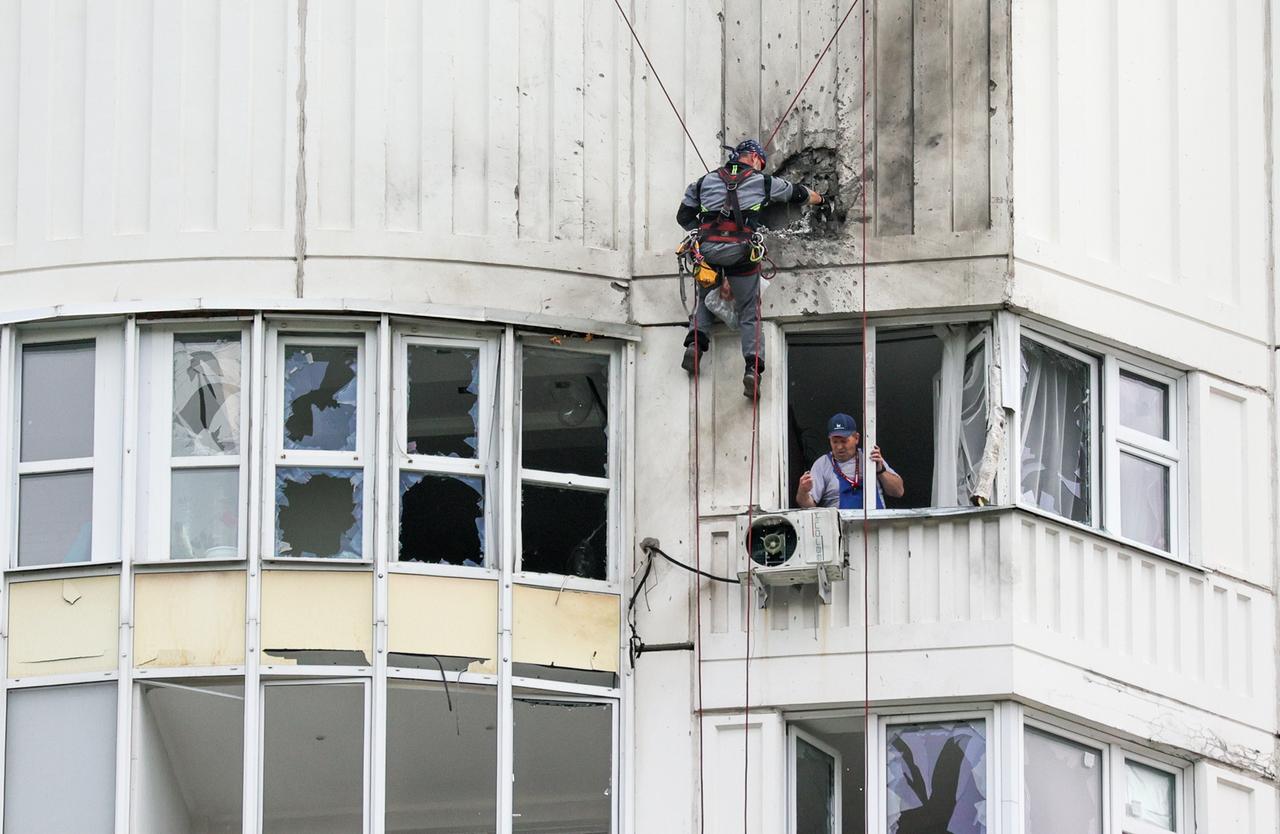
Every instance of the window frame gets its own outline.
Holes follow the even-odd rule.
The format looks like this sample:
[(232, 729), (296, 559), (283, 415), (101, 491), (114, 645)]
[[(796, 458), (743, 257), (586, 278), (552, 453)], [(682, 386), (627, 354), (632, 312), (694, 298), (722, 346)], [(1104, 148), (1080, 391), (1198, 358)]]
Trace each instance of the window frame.
[[(877, 334), (878, 329), (901, 329), (942, 325), (983, 325), (983, 333), (967, 341), (963, 361), (979, 342), (985, 345), (988, 372), (996, 359), (996, 310), (980, 310), (972, 312), (938, 313), (910, 316), (868, 317), (864, 333), (860, 319), (831, 319), (782, 325), (783, 356), (778, 360), (778, 373), (784, 398), (789, 398), (789, 362), (785, 352), (789, 347), (791, 336), (843, 333), (861, 334), (866, 355), (865, 372), (866, 403), (861, 422), (861, 451), (863, 472), (872, 471), (870, 449), (877, 444), (876, 392)], [(948, 514), (971, 511), (971, 507), (961, 506), (876, 509), (870, 479), (863, 479), (863, 504), (869, 516), (885, 518)], [(791, 461), (788, 442), (779, 442), (777, 456), (780, 495), (785, 506), (795, 509), (794, 490), (789, 477)], [(773, 409), (775, 437), (789, 438), (788, 408)], [(1009, 504), (999, 473), (993, 488), (994, 495), (993, 506)], [(988, 402), (999, 397), (1000, 392), (991, 390), (988, 384)], [(845, 511), (862, 515), (861, 509)]]
[[(508, 411), (515, 457), (511, 468), (515, 474), (509, 521), (513, 526), (514, 551), (511, 555), (514, 581), (527, 585), (614, 593), (621, 593), (619, 561), (622, 512), (623, 481), (621, 473), (624, 452), (621, 401), (621, 349), (612, 342), (597, 345), (588, 343), (552, 346), (551, 350), (607, 357), (609, 377), (607, 415), (606, 477), (599, 477), (524, 468), (523, 462), (523, 362), (526, 347), (541, 348), (534, 340), (547, 338), (546, 334), (516, 331), (515, 335), (514, 380), (515, 397)], [(525, 571), (522, 564), (523, 544), (523, 488), (525, 483), (556, 488), (570, 489), (606, 495), (606, 572), (603, 580), (566, 575)]]
[[(139, 565), (168, 564), (194, 566), (247, 561), (250, 542), (250, 501), (252, 433), (256, 428), (252, 383), (254, 352), (252, 319), (225, 319), (209, 318), (197, 323), (139, 325), (140, 361), (146, 363), (150, 417), (138, 442), (147, 444), (146, 507), (142, 537), (147, 547), (134, 554), (134, 562)], [(172, 379), (175, 343), (183, 336), (236, 332), (240, 335), (241, 393), (239, 453), (233, 455), (175, 457), (172, 452), (173, 389)], [(172, 519), (172, 473), (179, 469), (229, 468), (238, 467), (237, 555), (228, 557), (173, 559), (170, 546)], [(147, 416), (140, 414), (140, 426)], [(139, 472), (140, 485), (144, 476)]]
[[(1014, 504), (1022, 509), (1099, 534), (1148, 553), (1191, 565), (1189, 549), (1190, 484), (1188, 475), (1189, 395), (1187, 374), (1104, 344), (1066, 332), (1045, 323), (1021, 319), (1016, 356), (1020, 357), (1022, 340), (1027, 338), (1071, 356), (1089, 359), (1096, 364), (1096, 373), (1091, 377), (1094, 425), (1092, 495), (1095, 506), (1093, 520), (1086, 525), (1023, 500), (1021, 493), (1021, 441), (1023, 416), (1019, 382), (1016, 420), (1011, 421), (1017, 442), (1009, 442), (1008, 464), (1014, 489)], [(1120, 483), (1120, 456), (1122, 452), (1169, 467), (1168, 521), (1170, 542), (1167, 550), (1122, 535), (1122, 513)], [(1120, 376), (1122, 372), (1167, 387), (1167, 416), (1170, 438), (1165, 441), (1119, 425)]]
[[(389, 569), (400, 572), (450, 576), (494, 578), (500, 569), (499, 526), (502, 522), (499, 476), (500, 470), (502, 423), (512, 407), (501, 402), (500, 356), (502, 331), (464, 331), (441, 327), (422, 334), (415, 326), (397, 326), (392, 324), (392, 370), (390, 459), (389, 531), (386, 560)], [(476, 457), (471, 459), (432, 455), (410, 454), (406, 449), (408, 410), (408, 350), (416, 346), (433, 346), (478, 350), (479, 388), (477, 398)], [(400, 480), (402, 473), (453, 475), (481, 478), (484, 484), (484, 564), (478, 567), (400, 560), (401, 495)]]
[[(123, 558), (121, 547), (122, 514), (119, 499), (119, 480), (122, 475), (123, 431), (125, 404), (125, 319), (16, 329), (12, 338), (12, 352), (8, 359), (10, 410), (5, 443), (12, 465), (2, 469), (9, 494), (7, 501), (8, 535), (10, 558), (4, 569), (11, 571), (34, 571), (120, 563)], [(27, 462), (21, 462), (23, 353), (26, 346), (92, 341), (94, 358), (93, 423), (93, 454), (87, 457), (65, 458)], [(22, 476), (85, 473), (91, 475), (91, 530), (89, 558), (83, 561), (20, 565), (19, 543), (21, 515), (20, 489)]]
[(840, 752), (792, 722), (786, 725), (787, 733), (787, 816), (788, 834), (806, 834), (798, 830), (798, 797), (797, 784), (798, 772), (797, 761), (798, 741), (802, 741), (832, 758), (835, 764), (833, 783), (833, 832), (841, 832), (843, 811), (842, 772), (843, 758)]
[[(262, 562), (269, 563), (324, 565), (372, 565), (374, 561), (375, 528), (385, 521), (375, 514), (376, 464), (379, 453), (375, 441), (377, 401), (377, 339), (378, 323), (337, 319), (327, 323), (319, 320), (295, 321), (269, 321), (266, 329), (267, 385), (264, 426), (267, 437), (264, 444), (270, 465), (263, 468), (260, 544)], [(355, 450), (285, 450), (283, 436), (285, 351), (288, 345), (333, 346), (354, 346), (357, 350), (357, 421)], [(277, 472), (281, 469), (327, 469), (357, 470), (362, 474), (361, 527), (362, 550), (360, 559), (325, 557), (282, 556), (275, 551), (278, 529), (276, 483)]]

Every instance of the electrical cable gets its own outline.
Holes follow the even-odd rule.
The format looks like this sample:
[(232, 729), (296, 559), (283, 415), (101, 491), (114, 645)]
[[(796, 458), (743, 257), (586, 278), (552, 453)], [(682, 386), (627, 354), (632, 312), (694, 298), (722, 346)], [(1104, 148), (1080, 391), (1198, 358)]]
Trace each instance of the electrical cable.
[(729, 577), (723, 577), (706, 572), (682, 562), (674, 558), (658, 547), (653, 547), (652, 550), (673, 564), (687, 571), (711, 580), (729, 584), (741, 584), (740, 579)]

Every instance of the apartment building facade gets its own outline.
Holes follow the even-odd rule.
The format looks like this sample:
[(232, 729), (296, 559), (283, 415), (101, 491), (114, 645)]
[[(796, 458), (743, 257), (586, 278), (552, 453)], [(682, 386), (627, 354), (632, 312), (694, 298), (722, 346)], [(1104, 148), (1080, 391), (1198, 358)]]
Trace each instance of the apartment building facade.
[[(766, 367), (757, 401), (743, 398), (737, 333), (717, 327), (696, 384), (680, 369), (688, 300), (675, 273), (676, 202), (725, 142), (772, 131), (849, 7), (833, 2), (663, 0), (622, 4), (654, 64), (647, 65), (616, 5), (598, 0), (146, 2), (8, 0), (0, 8), (0, 536), (3, 551), (3, 825), (7, 832), (938, 832), (957, 834), (1260, 834), (1277, 831), (1276, 412), (1272, 5), (1262, 0), (1218, 4), (882, 0), (854, 10), (776, 135), (769, 167), (839, 199), (821, 216), (773, 208), (775, 277), (762, 295)], [(839, 512), (831, 584), (756, 585), (743, 531), (762, 516), (793, 518), (798, 477), (826, 450), (826, 418), (846, 411), (883, 453), (907, 487), (883, 509)], [(655, 69), (687, 124), (696, 150), (671, 112)]]

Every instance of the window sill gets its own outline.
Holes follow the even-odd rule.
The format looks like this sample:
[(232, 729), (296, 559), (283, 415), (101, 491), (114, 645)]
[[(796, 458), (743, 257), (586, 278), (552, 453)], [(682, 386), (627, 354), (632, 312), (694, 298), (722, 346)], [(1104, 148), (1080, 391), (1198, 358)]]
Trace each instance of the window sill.
[(119, 575), (123, 563), (119, 560), (63, 563), (27, 566), (17, 566), (6, 568), (5, 573), (9, 576), (60, 575), (82, 576), (97, 575)]
[(515, 583), (521, 585), (559, 590), (571, 590), (620, 595), (622, 591), (621, 587), (618, 583), (602, 580), (586, 579), (581, 577), (517, 572), (512, 576)]
[(237, 567), (243, 567), (247, 565), (247, 559), (243, 557), (220, 558), (168, 560), (155, 560), (135, 561), (132, 566), (135, 572), (148, 573), (156, 573), (168, 571), (189, 571), (196, 570), (206, 567), (216, 570), (229, 569)]
[(263, 569), (271, 569), (288, 568), (288, 566), (298, 566), (303, 569), (314, 569), (319, 567), (349, 569), (371, 569), (374, 562), (370, 559), (311, 558), (291, 557), (263, 557), (261, 561)]
[(500, 571), (492, 567), (455, 565), (446, 563), (433, 563), (409, 561), (395, 561), (388, 564), (387, 569), (389, 573), (396, 574), (447, 577), (497, 581), (500, 577)]

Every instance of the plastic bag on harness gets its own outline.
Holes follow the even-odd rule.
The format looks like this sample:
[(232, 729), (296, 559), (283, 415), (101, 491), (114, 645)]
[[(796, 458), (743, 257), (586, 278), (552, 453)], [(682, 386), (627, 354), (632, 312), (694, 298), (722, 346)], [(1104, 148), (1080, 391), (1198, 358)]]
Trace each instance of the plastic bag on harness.
[(730, 328), (736, 330), (739, 326), (734, 300), (731, 294), (726, 297), (723, 290), (727, 290), (728, 285), (722, 277), (722, 283), (719, 288), (713, 288), (706, 293), (703, 302), (707, 310), (722, 321)]

